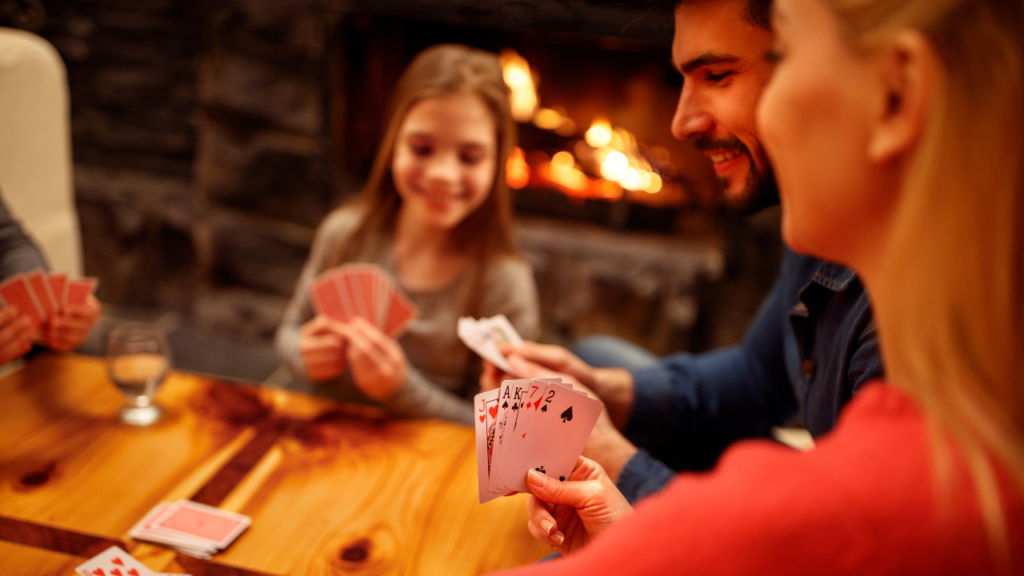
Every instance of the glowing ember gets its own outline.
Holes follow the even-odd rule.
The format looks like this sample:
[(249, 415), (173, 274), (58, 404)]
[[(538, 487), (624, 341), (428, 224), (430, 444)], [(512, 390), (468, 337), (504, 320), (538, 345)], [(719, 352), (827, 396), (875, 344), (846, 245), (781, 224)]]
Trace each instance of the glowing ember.
[(506, 165), (506, 181), (509, 186), (514, 189), (522, 189), (529, 183), (530, 177), (530, 169), (526, 161), (524, 152), (521, 148), (515, 147), (510, 155)]
[(538, 100), (533, 79), (528, 62), (513, 49), (505, 49), (500, 53), (499, 58), (503, 71), (504, 82), (509, 86), (511, 93), (511, 105), (513, 118), (518, 122), (529, 122), (533, 117), (538, 105)]
[(600, 148), (606, 146), (611, 142), (613, 134), (610, 123), (606, 119), (598, 118), (593, 121), (591, 126), (585, 134), (585, 141), (591, 146), (595, 148)]

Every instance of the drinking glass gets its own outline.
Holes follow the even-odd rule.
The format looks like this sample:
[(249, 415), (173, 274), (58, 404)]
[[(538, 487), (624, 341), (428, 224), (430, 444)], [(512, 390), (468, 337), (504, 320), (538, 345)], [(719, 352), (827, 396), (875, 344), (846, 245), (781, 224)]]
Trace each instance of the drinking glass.
[(171, 365), (170, 347), (162, 330), (155, 325), (143, 323), (128, 323), (116, 327), (109, 335), (107, 343), (107, 366), (109, 377), (125, 397), (125, 405), (121, 412), (121, 420), (129, 425), (144, 426), (154, 423), (160, 417), (160, 408), (153, 402), (157, 389), (164, 379)]

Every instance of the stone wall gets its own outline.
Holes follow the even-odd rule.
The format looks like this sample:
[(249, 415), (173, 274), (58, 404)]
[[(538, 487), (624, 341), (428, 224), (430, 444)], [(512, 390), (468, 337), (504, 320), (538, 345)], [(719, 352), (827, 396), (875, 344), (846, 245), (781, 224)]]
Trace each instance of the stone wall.
[(215, 3), (208, 14), (209, 40), (199, 65), (194, 182), (197, 206), (201, 206), (195, 239), (203, 282), (194, 302), (197, 321), (217, 329), (241, 331), (253, 337), (266, 337), (273, 333), (305, 259), (317, 224), (339, 200), (328, 121), (328, 50), (338, 18), (337, 10), (325, 2), (308, 0), (291, 2), (237, 1)]
[(87, 273), (101, 278), (99, 295), (106, 302), (187, 310), (192, 306), (196, 282), (196, 259), (191, 245), (196, 212), (192, 181), (195, 140), (196, 76), (205, 14), (202, 2), (170, 0), (145, 1), (107, 0), (100, 2), (45, 2), (45, 24), (39, 32), (57, 47), (67, 66), (72, 102), (72, 134), (77, 202), (82, 228), (84, 262)]
[(324, 2), (107, 0), (100, 2), (47, 2), (45, 24), (39, 32), (56, 46), (67, 63), (71, 91), (76, 188), (87, 272), (101, 278), (100, 298), (113, 304), (174, 309), (189, 313), (200, 326), (262, 340), (271, 336), (307, 253), (315, 225), (338, 200), (327, 120), (327, 50), (338, 12)]

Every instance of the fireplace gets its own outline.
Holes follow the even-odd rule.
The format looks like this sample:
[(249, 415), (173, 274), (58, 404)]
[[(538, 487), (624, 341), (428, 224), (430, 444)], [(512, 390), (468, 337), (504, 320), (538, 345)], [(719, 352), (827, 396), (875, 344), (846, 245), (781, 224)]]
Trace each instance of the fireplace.
[[(384, 122), (389, 94), (405, 65), (421, 50), (439, 42), (460, 42), (500, 53), (507, 83), (512, 87), (513, 114), (519, 123), (519, 145), (508, 164), (509, 185), (515, 190), (517, 212), (599, 224), (615, 229), (673, 232), (679, 228), (680, 213), (714, 206), (714, 184), (705, 159), (690, 146), (671, 137), (669, 126), (682, 82), (667, 58), (669, 39), (665, 29), (651, 22), (634, 37), (532, 29), (483, 28), (459, 23), (457, 17), (440, 22), (373, 14), (358, 14), (346, 19), (339, 28), (336, 50), (340, 79), (334, 82), (332, 131), (338, 165), (357, 180), (368, 172)], [(629, 16), (636, 26), (655, 16), (637, 10)]]
[(297, 3), (253, 0), (70, 3), (45, 0), (44, 26), (34, 29), (55, 44), (67, 64), (71, 91), (75, 179), (87, 273), (101, 277), (99, 296), (107, 304), (179, 310), (209, 331), (266, 342), (272, 336), (305, 259), (317, 224), (330, 209), (357, 193), (368, 172), (383, 127), (386, 104), (398, 75), (417, 52), (437, 42), (460, 42), (498, 52), (512, 50), (527, 63), (539, 106), (520, 123), (519, 177), (515, 193), (520, 243), (536, 270), (548, 340), (566, 342), (591, 332), (612, 332), (659, 349), (704, 346), (692, 330), (709, 318), (703, 295), (724, 274), (724, 222), (715, 209), (714, 177), (707, 160), (668, 132), (681, 81), (668, 63), (672, 18), (620, 0), (494, 0), (483, 5), (475, 0), (305, 0)]

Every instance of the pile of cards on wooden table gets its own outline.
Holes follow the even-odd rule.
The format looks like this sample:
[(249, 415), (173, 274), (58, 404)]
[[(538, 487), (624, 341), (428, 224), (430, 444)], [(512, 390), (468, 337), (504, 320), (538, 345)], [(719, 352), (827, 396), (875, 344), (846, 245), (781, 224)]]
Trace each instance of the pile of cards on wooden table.
[(386, 272), (374, 265), (351, 264), (329, 270), (316, 279), (310, 289), (313, 306), (318, 313), (346, 323), (357, 316), (368, 321), (390, 336), (395, 337), (402, 333), (410, 322), (418, 316), (418, 310), (405, 296)]
[(512, 368), (507, 359), (501, 352), (499, 347), (504, 344), (509, 344), (516, 348), (523, 346), (523, 340), (504, 314), (478, 320), (468, 317), (459, 318), (457, 325), (457, 333), (460, 339), (472, 350), (507, 374), (517, 378), (521, 376)]
[[(82, 576), (171, 576), (151, 570), (129, 554), (117, 546), (112, 546), (76, 568), (76, 572)], [(189, 576), (178, 574), (174, 576)]]
[(474, 400), (479, 494), (481, 503), (514, 492), (530, 493), (525, 480), (528, 470), (535, 470), (560, 481), (568, 479), (603, 408), (603, 403), (557, 378), (545, 379), (504, 380), (499, 388), (478, 394)]
[(206, 559), (230, 545), (251, 523), (250, 517), (186, 500), (181, 500), (174, 503), (162, 502), (153, 508), (129, 533), (132, 538), (165, 545), (190, 556)]
[(32, 322), (34, 330), (53, 315), (61, 314), (70, 305), (84, 304), (86, 300), (96, 289), (98, 282), (96, 278), (87, 278), (79, 280), (69, 280), (66, 274), (47, 274), (41, 268), (28, 273), (20, 273), (0, 283), (0, 297), (5, 305), (13, 305), (18, 309), (20, 314), (28, 317)]

